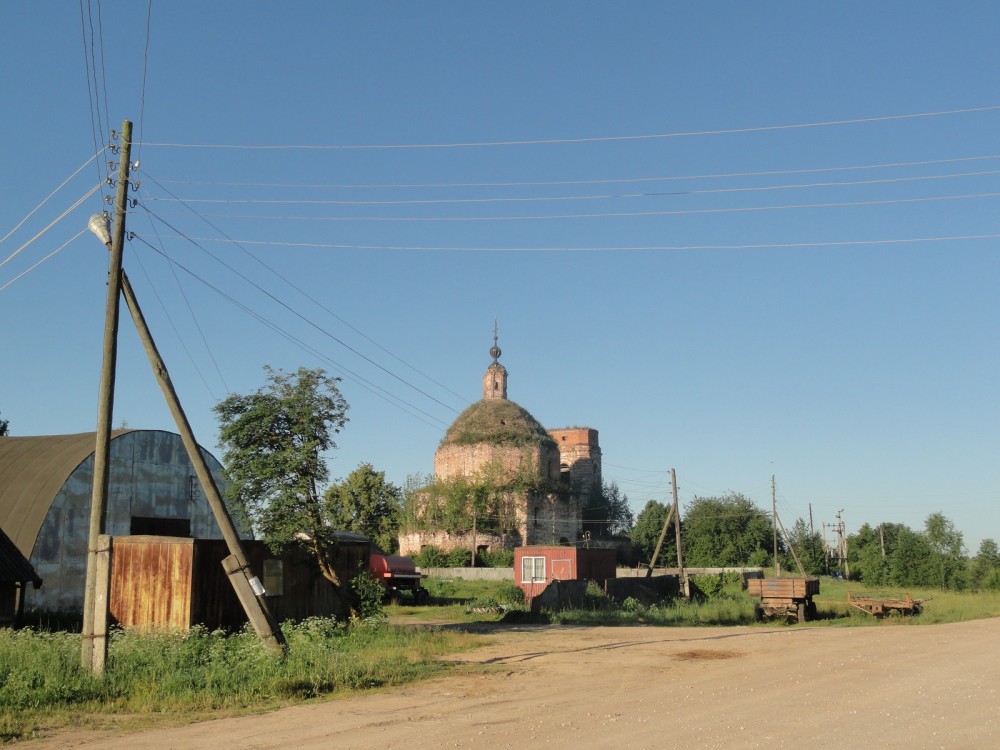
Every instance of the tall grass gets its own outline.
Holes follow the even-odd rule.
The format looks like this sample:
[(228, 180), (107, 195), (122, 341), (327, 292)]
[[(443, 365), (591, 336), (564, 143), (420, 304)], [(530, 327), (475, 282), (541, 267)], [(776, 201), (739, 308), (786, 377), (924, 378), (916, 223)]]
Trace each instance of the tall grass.
[(212, 711), (268, 708), (321, 695), (406, 683), (444, 668), (438, 657), (473, 645), (471, 635), (430, 629), (410, 630), (388, 626), (348, 628), (329, 619), (315, 618), (296, 624), (283, 624), (289, 647), (284, 659), (265, 648), (253, 633), (228, 634), (198, 628), (181, 632), (113, 632), (104, 676), (95, 677), (80, 667), (80, 638), (79, 634), (0, 630), (0, 740), (22, 739), (67, 723), (101, 723), (106, 714), (149, 716), (159, 714), (181, 716)]

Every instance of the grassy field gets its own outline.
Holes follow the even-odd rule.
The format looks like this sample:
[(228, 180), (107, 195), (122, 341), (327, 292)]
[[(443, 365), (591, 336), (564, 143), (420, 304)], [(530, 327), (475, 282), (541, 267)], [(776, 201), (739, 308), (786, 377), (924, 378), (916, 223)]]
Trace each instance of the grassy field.
[(387, 625), (347, 628), (330, 620), (319, 618), (282, 626), (288, 642), (287, 655), (281, 660), (264, 648), (253, 633), (229, 635), (196, 628), (189, 632), (115, 632), (110, 641), (106, 673), (98, 678), (80, 668), (80, 635), (72, 633), (0, 630), (0, 741), (25, 739), (65, 726), (98, 728), (123, 725), (133, 728), (269, 709), (316, 697), (398, 685), (439, 673), (445, 667), (439, 657), (475, 646), (477, 642), (470, 634), (436, 629), (408, 629)]
[[(700, 580), (705, 599), (646, 605), (631, 599), (617, 605), (592, 585), (581, 608), (530, 615), (519, 601), (519, 592), (511, 581), (433, 580), (427, 581), (432, 597), (430, 606), (388, 606), (390, 624), (364, 625), (349, 628), (323, 618), (282, 626), (290, 647), (285, 658), (277, 659), (250, 633), (230, 635), (198, 629), (180, 633), (115, 632), (111, 638), (106, 675), (97, 679), (79, 667), (80, 639), (78, 634), (29, 630), (0, 630), (0, 742), (26, 739), (68, 726), (97, 728), (122, 727), (133, 729), (271, 709), (306, 700), (398, 685), (440, 673), (446, 667), (441, 657), (480, 645), (482, 636), (472, 634), (477, 623), (547, 623), (585, 625), (704, 626), (753, 625), (753, 600), (733, 581)], [(817, 618), (809, 627), (914, 626), (1000, 616), (1000, 592), (961, 593), (930, 590), (874, 591), (850, 582), (822, 579)], [(923, 613), (916, 617), (889, 617), (879, 620), (847, 605), (847, 593), (901, 597), (904, 593), (925, 601)], [(760, 627), (795, 626), (792, 622), (771, 620)]]

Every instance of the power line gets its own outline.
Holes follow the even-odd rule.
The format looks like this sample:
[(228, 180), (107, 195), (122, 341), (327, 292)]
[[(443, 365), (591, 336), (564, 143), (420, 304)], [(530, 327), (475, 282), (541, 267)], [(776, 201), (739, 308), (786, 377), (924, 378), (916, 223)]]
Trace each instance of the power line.
[(72, 242), (89, 230), (85, 228), (75, 235), (58, 247), (58, 248), (41, 259), (0, 287), (0, 292), (2, 292), (12, 285), (17, 281), (38, 267), (43, 263), (60, 252)]
[(980, 193), (943, 196), (798, 204), (786, 204), (770, 206), (756, 206), (628, 212), (601, 212), (573, 214), (451, 217), (373, 217), (351, 216), (299, 216), (293, 215), (279, 216), (267, 215), (207, 214), (214, 218), (263, 220), (274, 221), (310, 221), (358, 223), (368, 222), (383, 223), (436, 223), (544, 221), (607, 218), (636, 218), (662, 216), (703, 215), (734, 213), (753, 213), (775, 211), (826, 208), (843, 208), (953, 201), (1000, 197), (1000, 192), (985, 192)]
[(763, 126), (711, 130), (671, 132), (635, 135), (563, 138), (469, 142), (364, 145), (260, 145), (214, 144), (146, 143), (150, 147), (235, 149), (252, 150), (377, 150), (432, 149), (540, 145), (635, 141), (740, 134), (885, 122), (987, 112), (1000, 110), (1000, 104), (981, 107), (870, 117)]
[(1000, 233), (985, 233), (985, 234), (858, 240), (839, 240), (819, 242), (685, 245), (588, 246), (544, 246), (522, 247), (458, 246), (367, 245), (336, 243), (302, 243), (282, 241), (248, 240), (231, 240), (203, 237), (180, 237), (200, 242), (212, 242), (283, 247), (295, 247), (322, 249), (446, 252), (633, 252), (666, 251), (750, 250), (763, 249), (799, 249), (910, 244), (996, 239), (1000, 238)]
[(88, 198), (99, 190), (103, 183), (99, 183), (81, 197), (54, 220), (34, 236), (14, 251), (13, 253), (0, 263), (0, 269), (9, 262), (21, 252), (35, 241), (41, 237), (70, 213), (78, 207)]
[(617, 184), (672, 181), (729, 179), (735, 178), (767, 176), (781, 176), (925, 166), (1000, 159), (1000, 155), (976, 156), (914, 161), (878, 163), (848, 166), (701, 174), (665, 176), (536, 181), (480, 182), (446, 183), (273, 183), (226, 181), (180, 180), (161, 179), (160, 183), (234, 187), (269, 187), (283, 189), (398, 189), (512, 187), (530, 187)]
[[(151, 244), (139, 235), (135, 235), (135, 238), (214, 292), (273, 331), (294, 344), (343, 373), (345, 377), (429, 426), (442, 430), (448, 426), (445, 422), (396, 396), (340, 364), (271, 321), (198, 275)], [(409, 407), (438, 423), (433, 424), (404, 407)]]
[[(331, 316), (380, 349), (384, 352), (440, 388), (463, 400), (461, 396), (412, 365), (406, 362), (375, 341), (338, 315), (279, 272), (243, 247), (240, 243), (235, 242), (242, 252), (280, 280)], [(424, 395), (458, 414), (458, 411), (397, 376), (339, 340), (335, 338), (336, 341), (386, 372), (392, 375)], [(185, 203), (181, 201), (192, 213), (229, 240), (228, 235), (209, 221), (203, 216)], [(174, 195), (151, 177), (150, 179), (171, 195)]]
[(107, 147), (103, 147), (93, 156), (85, 162), (49, 194), (0, 240), (0, 245), (12, 235), (33, 215), (80, 172), (105, 151)]
[(500, 196), (473, 198), (408, 199), (386, 200), (300, 199), (166, 198), (152, 198), (157, 202), (171, 203), (176, 202), (200, 204), (308, 205), (335, 205), (358, 206), (465, 204), (526, 202), (547, 202), (630, 199), (656, 197), (701, 195), (805, 189), (851, 187), (974, 177), (1000, 174), (1000, 170), (983, 170), (983, 171), (861, 180), (837, 182), (799, 183), (687, 190), (681, 191), (548, 196)]

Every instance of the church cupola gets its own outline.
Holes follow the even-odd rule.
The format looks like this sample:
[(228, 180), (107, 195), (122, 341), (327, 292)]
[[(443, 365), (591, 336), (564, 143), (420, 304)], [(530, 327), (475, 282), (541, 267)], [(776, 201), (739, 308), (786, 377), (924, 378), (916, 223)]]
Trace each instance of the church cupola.
[(488, 367), (483, 379), (483, 400), (507, 399), (507, 372), (504, 366), (497, 361), (502, 352), (498, 345), (497, 326), (495, 322), (494, 331), (494, 344), (489, 351), (493, 361)]

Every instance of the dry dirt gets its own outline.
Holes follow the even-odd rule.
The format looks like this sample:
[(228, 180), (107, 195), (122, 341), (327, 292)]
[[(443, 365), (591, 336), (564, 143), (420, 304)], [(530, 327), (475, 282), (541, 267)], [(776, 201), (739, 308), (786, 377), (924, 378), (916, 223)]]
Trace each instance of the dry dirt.
[(535, 745), (568, 748), (860, 748), (1000, 748), (1000, 618), (964, 623), (927, 626), (882, 625), (862, 628), (773, 627), (697, 628), (602, 628), (526, 627), (497, 631), (482, 648), (456, 656), (454, 661), (474, 668), (407, 687), (348, 699), (306, 704), (269, 713), (129, 734), (63, 733), (47, 741), (25, 743), (25, 750), (46, 748), (247, 750), (261, 748), (522, 748)]

